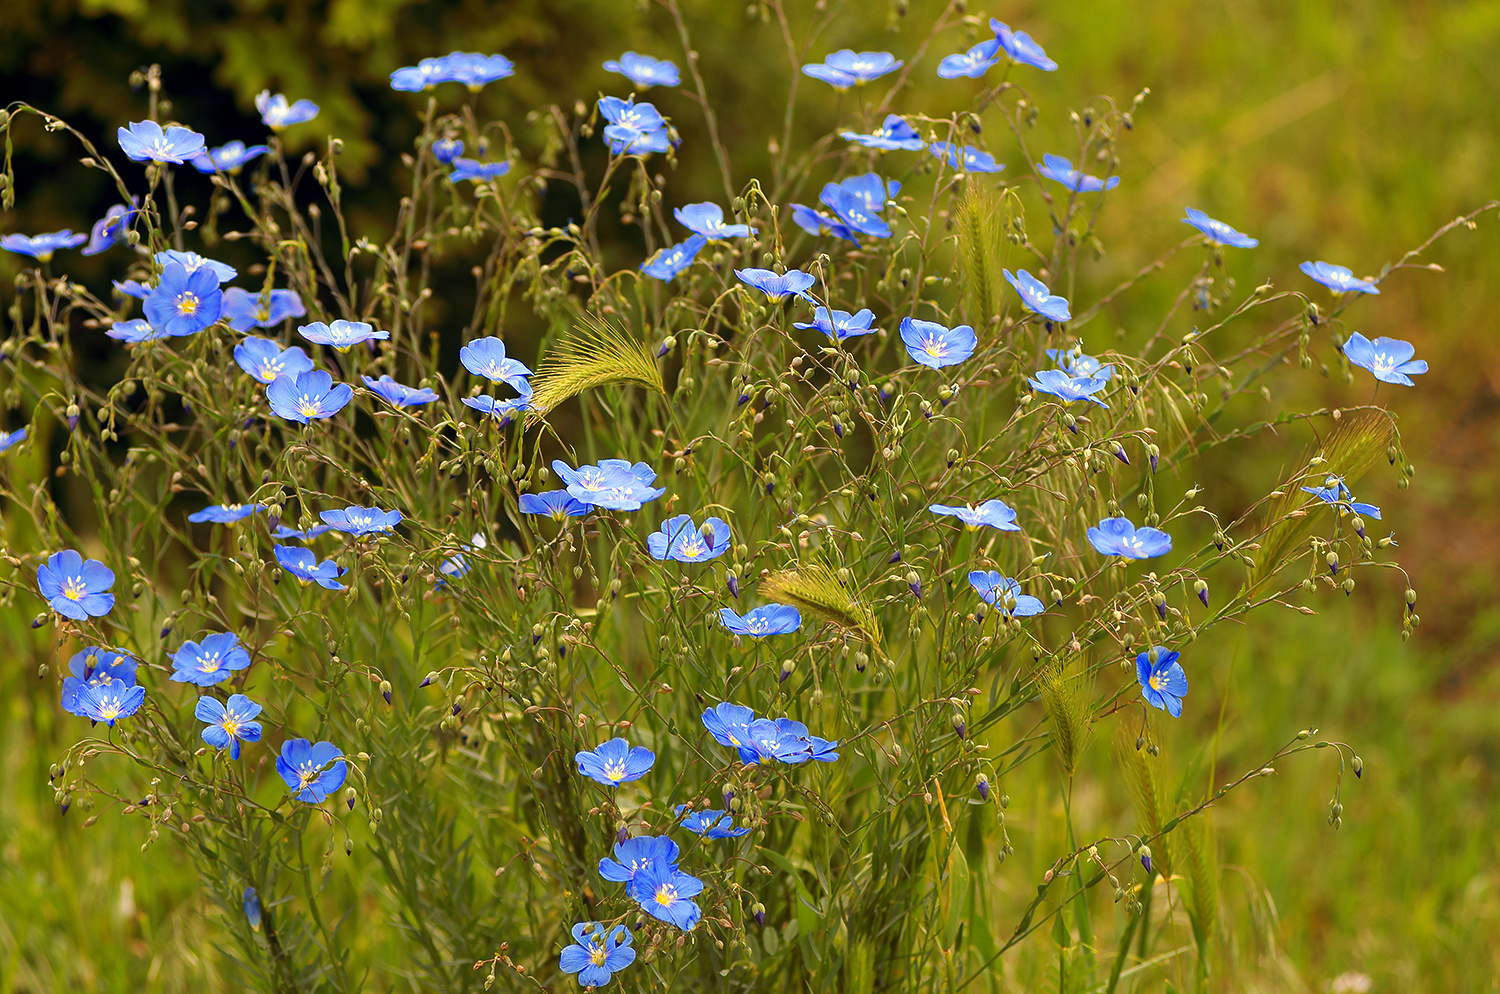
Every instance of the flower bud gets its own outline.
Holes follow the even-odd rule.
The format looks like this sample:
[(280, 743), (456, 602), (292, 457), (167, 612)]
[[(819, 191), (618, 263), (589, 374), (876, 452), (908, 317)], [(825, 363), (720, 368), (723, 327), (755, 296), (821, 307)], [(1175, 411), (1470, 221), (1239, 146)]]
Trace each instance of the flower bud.
[(963, 714), (956, 710), (951, 715), (950, 722), (956, 733), (960, 738), (964, 738), (966, 734), (966, 723)]
[(788, 679), (795, 670), (796, 666), (795, 661), (791, 660), (787, 660), (782, 663), (778, 682), (783, 683)]
[(1148, 875), (1154, 873), (1152, 858), (1152, 853), (1150, 847), (1146, 845), (1142, 845), (1139, 850), (1139, 855), (1141, 863)]
[(1351, 766), (1356, 777), (1362, 778), (1363, 761), (1358, 755), (1351, 756)]
[(381, 680), (379, 687), (380, 692), (385, 702), (388, 706), (392, 704), (392, 686), (389, 680)]
[(1200, 578), (1194, 582), (1194, 590), (1196, 594), (1205, 607), (1209, 607), (1209, 589), (1206, 581)]
[(1116, 457), (1126, 465), (1130, 465), (1130, 461), (1126, 452), (1122, 445), (1117, 442), (1114, 445), (1114, 453)]
[(1325, 561), (1329, 567), (1333, 575), (1337, 574), (1339, 566), (1339, 558), (1335, 552), (1329, 551), (1325, 557)]
[(983, 773), (976, 775), (975, 788), (982, 800), (988, 800), (990, 789), (990, 785), (987, 777)]
[(913, 571), (909, 571), (905, 578), (908, 586), (914, 597), (921, 600), (922, 594), (922, 585), (919, 576)]
[(756, 921), (759, 926), (764, 927), (766, 918), (766, 910), (764, 904), (757, 902), (751, 906), (751, 912)]
[(419, 688), (425, 688), (430, 685), (438, 679), (438, 673), (435, 671), (430, 671), (419, 685)]
[(348, 808), (351, 810), (354, 808), (358, 795), (356, 788), (351, 786), (344, 789), (343, 796)]
[(726, 572), (726, 588), (732, 597), (737, 599), (739, 595), (739, 581), (736, 573), (733, 569)]

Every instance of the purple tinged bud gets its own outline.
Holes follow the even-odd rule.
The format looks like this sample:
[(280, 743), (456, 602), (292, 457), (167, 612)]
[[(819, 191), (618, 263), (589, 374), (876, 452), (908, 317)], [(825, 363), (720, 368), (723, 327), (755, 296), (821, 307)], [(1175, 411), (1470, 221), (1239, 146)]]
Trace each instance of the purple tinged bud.
[(988, 800), (990, 789), (990, 785), (988, 779), (984, 774), (979, 774), (976, 779), (976, 789), (979, 795), (982, 800)]
[(1157, 473), (1159, 461), (1159, 456), (1156, 452), (1152, 452), (1149, 457), (1150, 466), (1153, 474)]
[(419, 684), (419, 688), (425, 688), (432, 684), (438, 677), (437, 673), (434, 671), (428, 674)]
[(44, 624), (45, 624), (48, 617), (48, 614), (44, 612), (33, 619), (31, 626), (34, 629), (40, 628)]
[(748, 402), (751, 398), (750, 394), (741, 393), (736, 404), (737, 407), (742, 406)]
[(61, 805), (59, 812), (65, 816), (71, 805), (70, 794)]
[(1209, 589), (1206, 581), (1200, 579), (1195, 582), (1194, 587), (1197, 596), (1206, 608), (1210, 606), (1209, 597)]
[(1128, 466), (1131, 465), (1128, 455), (1122, 446), (1116, 445), (1114, 453), (1119, 460)]
[(1142, 846), (1140, 850), (1140, 856), (1141, 864), (1148, 874), (1154, 874), (1154, 868), (1151, 851), (1149, 846)]
[(737, 576), (732, 571), (726, 575), (726, 587), (728, 591), (733, 598), (738, 599), (739, 595), (739, 584)]
[(844, 434), (842, 425), (837, 419), (833, 423), (833, 428), (837, 437), (842, 438)]
[(1154, 605), (1160, 620), (1165, 620), (1167, 615), (1167, 606), (1164, 599), (1162, 601)]
[(657, 358), (661, 358), (667, 355), (671, 348), (672, 339), (670, 337), (663, 340), (663, 341), (657, 352)]
[(902, 561), (901, 551), (896, 550), (889, 557), (888, 563), (894, 564)]
[[(79, 420), (79, 415), (67, 415), (66, 420), (70, 431), (76, 430)], [(184, 403), (184, 408), (186, 408), (188, 404)]]
[(764, 927), (765, 923), (765, 909), (761, 906), (757, 906), (758, 910), (754, 911), (754, 916), (759, 927)]
[(617, 845), (622, 845), (629, 838), (626, 830), (626, 826), (622, 823), (617, 828), (616, 837)]
[(774, 482), (770, 482), (768, 481), (765, 486), (766, 494), (771, 496), (774, 492)]

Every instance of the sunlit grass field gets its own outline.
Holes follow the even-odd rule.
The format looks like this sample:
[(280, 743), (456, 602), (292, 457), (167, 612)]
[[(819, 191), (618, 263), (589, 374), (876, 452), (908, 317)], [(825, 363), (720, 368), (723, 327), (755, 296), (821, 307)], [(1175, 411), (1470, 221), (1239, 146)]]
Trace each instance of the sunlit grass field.
[[(1500, 306), (1500, 223), (1488, 214), (1477, 231), (1454, 233), (1429, 256), (1447, 272), (1404, 272), (1353, 313), (1350, 329), (1411, 339), (1433, 371), (1392, 401), (1418, 474), (1410, 491), (1397, 492), (1394, 473), (1373, 472), (1360, 491), (1383, 507), (1421, 594), (1422, 623), (1410, 643), (1400, 640), (1401, 589), (1395, 578), (1363, 585), (1353, 596), (1319, 594), (1316, 617), (1259, 614), (1241, 633), (1218, 632), (1195, 647), (1194, 710), (1167, 732), (1173, 775), (1198, 792), (1255, 768), (1302, 727), (1350, 743), (1365, 761), (1361, 779), (1344, 778), (1342, 829), (1326, 824), (1338, 764), (1330, 753), (1304, 753), (1225, 801), (1211, 818), (1222, 855), (1224, 914), (1233, 918), (1214, 965), (1217, 989), (1241, 991), (1361, 990), (1438, 992), (1500, 990), (1500, 709), (1500, 610), (1494, 598), (1500, 519), (1495, 457), (1500, 359), (1493, 315)], [(1106, 249), (1089, 295), (1139, 268), (1182, 235), (1177, 219), (1188, 203), (1260, 236), (1261, 248), (1233, 268), (1242, 286), (1295, 279), (1298, 261), (1320, 257), (1372, 273), (1450, 219), (1500, 194), (1500, 3), (1204, 3), (1091, 0), (1060, 6), (1010, 4), (985, 11), (1031, 31), (1070, 73), (1034, 83), (1049, 133), (1065, 132), (1065, 109), (1103, 92), (1123, 103), (1145, 86), (1152, 90), (1123, 149), (1122, 175), (1133, 194), (1113, 200), (1100, 230)], [(19, 605), (0, 621), (0, 991), (220, 991), (231, 947), (217, 928), (222, 909), (167, 838), (146, 849), (140, 821), (58, 809), (47, 770), (79, 727), (57, 707), (55, 681), (36, 674), (50, 650)], [(722, 116), (747, 129), (775, 130), (774, 114), (756, 96), (787, 71), (768, 25), (701, 4), (695, 41)], [(1033, 762), (1004, 783), (1014, 858), (988, 866), (1006, 900), (993, 909), (992, 929), (1006, 935), (1055, 853), (1033, 843), (1062, 833), (1053, 765)], [(938, 6), (913, 1), (905, 24), (877, 3), (850, 3), (824, 47), (909, 49)], [(1223, 466), (1204, 499), (1230, 508), (1270, 489), (1303, 444), (1298, 437), (1254, 464)], [(1183, 282), (1184, 264), (1082, 332), (1093, 347), (1110, 348), (1113, 330), (1157, 315)], [(1056, 959), (1040, 941), (1003, 960), (1002, 990), (1055, 990)], [(1093, 788), (1075, 793), (1072, 816), (1081, 834), (1130, 821), (1128, 798)], [(335, 869), (334, 889), (378, 920), (373, 861), (359, 850)], [(585, 38), (599, 49), (566, 57), (590, 68), (627, 46), (673, 54), (676, 39), (638, 26), (628, 38)], [(1107, 735), (1089, 743), (1079, 784), (1117, 783)], [(954, 100), (924, 69), (905, 106), (950, 106)], [(374, 939), (356, 944), (352, 973), (397, 954)], [(1102, 895), (1092, 910), (1114, 935), (1124, 916)], [(1178, 916), (1161, 948), (1192, 947), (1185, 917)], [(683, 162), (711, 185), (708, 160)], [(29, 541), (0, 522), (7, 547)], [(940, 50), (967, 47), (957, 31)]]

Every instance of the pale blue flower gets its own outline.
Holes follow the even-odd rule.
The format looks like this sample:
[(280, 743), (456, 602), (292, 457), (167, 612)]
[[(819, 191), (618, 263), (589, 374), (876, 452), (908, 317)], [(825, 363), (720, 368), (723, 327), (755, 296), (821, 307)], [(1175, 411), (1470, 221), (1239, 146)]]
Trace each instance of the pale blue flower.
[(236, 346), (233, 354), (237, 363), (244, 371), (263, 384), (270, 385), (280, 375), (296, 375), (314, 369), (313, 361), (297, 346), (284, 349), (277, 342), (257, 337), (247, 337)]
[(800, 628), (802, 623), (801, 614), (795, 606), (772, 603), (750, 610), (742, 616), (727, 607), (720, 610), (720, 621), (732, 634), (759, 638), (794, 632)]
[(1013, 274), (1010, 270), (1003, 270), (1004, 275), (1019, 295), (1024, 307), (1050, 320), (1061, 322), (1070, 320), (1070, 311), (1068, 302), (1065, 298), (1052, 294), (1046, 285), (1023, 269)]
[(937, 75), (942, 78), (949, 79), (964, 77), (977, 78), (982, 76), (999, 61), (1000, 43), (998, 39), (992, 39), (972, 46), (967, 52), (946, 56), (940, 63), (937, 69)]
[(292, 317), (303, 317), (307, 313), (299, 295), (294, 291), (287, 289), (273, 289), (266, 293), (254, 293), (238, 287), (232, 287), (223, 291), (223, 317), (228, 320), (231, 329), (243, 333), (255, 327), (270, 328)]
[(1400, 385), (1415, 386), (1409, 375), (1419, 375), (1428, 372), (1427, 361), (1414, 359), (1414, 346), (1406, 341), (1385, 337), (1378, 337), (1372, 341), (1359, 332), (1354, 332), (1344, 344), (1342, 350), (1351, 364), (1367, 369), (1380, 381)]
[(487, 83), (510, 77), (514, 74), (514, 63), (501, 54), (484, 55), (477, 53), (454, 51), (446, 57), (448, 79), (461, 83), (476, 93)]
[(659, 561), (669, 559), (685, 563), (697, 563), (716, 558), (727, 552), (732, 541), (729, 525), (717, 516), (706, 519), (701, 529), (693, 521), (691, 515), (681, 514), (667, 519), (657, 531), (647, 537), (648, 552)]
[(1189, 224), (1204, 234), (1207, 243), (1213, 245), (1227, 245), (1232, 247), (1251, 248), (1258, 246), (1258, 240), (1242, 233), (1223, 222), (1212, 218), (1203, 212), (1190, 207), (1185, 207), (1186, 217), (1182, 219), (1182, 223)]
[(170, 126), (164, 130), (156, 121), (130, 122), (129, 127), (117, 128), (117, 140), (128, 158), (138, 162), (151, 161), (175, 164), (181, 164), (196, 156), (205, 146), (205, 139), (202, 135), (180, 126)]
[(262, 145), (246, 146), (243, 142), (235, 140), (215, 149), (207, 149), (191, 159), (191, 163), (200, 173), (211, 174), (222, 172), (238, 174), (244, 166), (268, 151), (268, 146)]
[(151, 342), (166, 338), (171, 337), (166, 331), (153, 328), (146, 319), (134, 319), (126, 321), (115, 321), (106, 332), (107, 336), (124, 342), (128, 344), (139, 344), (145, 342)]
[(428, 388), (412, 388), (397, 382), (388, 375), (383, 375), (377, 380), (366, 375), (361, 377), (368, 388), (394, 406), (403, 407), (421, 406), (437, 400), (439, 396), (436, 392)]
[(1022, 594), (1019, 582), (994, 571), (976, 571), (968, 573), (968, 580), (971, 586), (985, 601), (1011, 617), (1031, 617), (1043, 613), (1046, 609), (1041, 600), (1033, 596)]
[(1066, 406), (1076, 402), (1086, 400), (1107, 408), (1108, 404), (1094, 395), (1107, 386), (1107, 379), (1092, 377), (1075, 377), (1063, 370), (1051, 369), (1038, 372), (1034, 377), (1028, 377), (1028, 381), (1035, 390), (1055, 396)]
[(862, 85), (899, 69), (904, 63), (887, 52), (868, 52), (856, 53), (848, 48), (829, 55), (823, 63), (803, 65), (802, 72), (813, 78), (829, 83), (838, 89), (845, 90), (854, 85)]
[(449, 178), (455, 182), (467, 181), (476, 182), (484, 182), (504, 176), (510, 171), (512, 165), (509, 161), (493, 162), (483, 162), (473, 159), (458, 157), (453, 162), (454, 167)]
[(900, 335), (909, 355), (914, 362), (936, 369), (963, 362), (971, 357), (977, 346), (977, 336), (970, 325), (961, 325), (950, 328), (935, 322), (904, 317), (900, 326)]
[(880, 129), (871, 134), (862, 134), (850, 132), (841, 132), (841, 137), (866, 147), (883, 151), (898, 150), (919, 151), (927, 145), (906, 121), (898, 115), (890, 114), (885, 118)]
[(966, 504), (962, 506), (952, 506), (937, 504), (929, 505), (928, 510), (934, 514), (957, 517), (971, 531), (983, 526), (987, 526), (1006, 531), (1021, 531), (1015, 523), (1017, 512), (999, 499), (990, 499), (977, 504)]
[(310, 121), (316, 117), (320, 108), (310, 100), (300, 99), (291, 104), (283, 93), (272, 95), (268, 89), (261, 91), (255, 99), (255, 106), (262, 116), (263, 124), (278, 132), (289, 126)]
[(992, 154), (976, 148), (958, 146), (945, 142), (935, 142), (928, 146), (929, 153), (939, 158), (946, 160), (950, 167), (960, 171), (972, 173), (997, 173), (1004, 170), (1005, 166), (996, 162)]
[(505, 383), (515, 389), (529, 391), (528, 377), (533, 375), (533, 371), (517, 360), (507, 356), (503, 340), (494, 336), (487, 336), (470, 341), (460, 349), (459, 356), (462, 364), (469, 372), (495, 382)]
[(377, 340), (389, 340), (390, 331), (374, 329), (370, 323), (339, 319), (330, 323), (316, 322), (298, 327), (298, 333), (309, 342), (332, 347), (342, 353), (347, 352), (356, 345)]
[(369, 508), (351, 505), (341, 510), (327, 510), (320, 512), (320, 518), (333, 530), (362, 537), (368, 535), (393, 531), (396, 525), (402, 521), (404, 515), (398, 510), (385, 511), (377, 506)]
[(652, 278), (664, 281), (670, 281), (690, 267), (696, 256), (708, 244), (708, 240), (703, 234), (695, 234), (686, 240), (673, 246), (661, 249), (639, 267), (641, 271)]
[(89, 236), (81, 233), (77, 234), (65, 229), (61, 231), (32, 236), (21, 234), (10, 234), (0, 238), (0, 248), (19, 254), (30, 256), (41, 262), (48, 262), (56, 250), (74, 248), (89, 242)]
[(1073, 168), (1071, 160), (1047, 152), (1044, 157), (1044, 165), (1037, 167), (1037, 172), (1044, 177), (1054, 180), (1073, 192), (1092, 192), (1114, 189), (1120, 182), (1120, 176), (1111, 176), (1105, 180)]
[(820, 331), (832, 339), (841, 340), (870, 334), (878, 330), (872, 326), (873, 312), (866, 308), (852, 314), (846, 311), (819, 306), (815, 310), (813, 320), (809, 322), (794, 322), (794, 327), (801, 329), (814, 329)]
[(1178, 661), (1180, 653), (1158, 646), (1137, 655), (1136, 660), (1138, 681), (1142, 689), (1142, 697), (1155, 708), (1167, 711), (1172, 717), (1180, 717), (1182, 709), (1182, 697), (1188, 692), (1188, 682), (1183, 669)]
[(736, 277), (749, 286), (762, 291), (773, 301), (780, 301), (795, 296), (814, 302), (812, 297), (806, 291), (816, 283), (815, 277), (803, 271), (794, 269), (780, 275), (770, 270), (756, 268), (734, 269)]
[(1360, 292), (1370, 294), (1380, 294), (1374, 281), (1355, 278), (1349, 268), (1320, 261), (1316, 262), (1308, 261), (1302, 263), (1299, 267), (1303, 273), (1337, 293)]
[(680, 85), (679, 71), (675, 64), (666, 60), (660, 60), (628, 50), (617, 60), (609, 60), (603, 63), (603, 68), (607, 71), (625, 75), (638, 89), (646, 89), (654, 85), (673, 86)]
[(697, 234), (713, 240), (748, 237), (756, 233), (755, 229), (747, 224), (726, 224), (723, 219), (723, 209), (712, 201), (687, 205), (674, 210), (674, 216), (677, 221)]
[(237, 271), (231, 266), (205, 257), (197, 253), (172, 250), (166, 250), (155, 254), (154, 258), (157, 265), (164, 269), (174, 263), (181, 265), (189, 275), (204, 268), (212, 273), (219, 285), (236, 278)]
[(1047, 71), (1055, 71), (1058, 67), (1056, 62), (1047, 57), (1045, 51), (1026, 32), (1013, 32), (1004, 22), (991, 18), (990, 27), (995, 33), (1000, 47), (1016, 63), (1035, 67)]
[(1129, 559), (1144, 559), (1158, 557), (1170, 551), (1172, 547), (1172, 540), (1169, 534), (1157, 528), (1147, 527), (1136, 528), (1127, 517), (1114, 517), (1102, 520), (1097, 527), (1090, 527), (1087, 531), (1087, 537), (1095, 549), (1102, 554), (1119, 556)]

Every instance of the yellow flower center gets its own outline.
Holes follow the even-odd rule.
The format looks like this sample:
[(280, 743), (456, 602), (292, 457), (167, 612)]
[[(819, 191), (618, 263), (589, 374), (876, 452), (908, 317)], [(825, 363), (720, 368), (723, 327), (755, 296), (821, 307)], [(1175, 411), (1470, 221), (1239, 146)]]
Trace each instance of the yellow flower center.
[(298, 773), (299, 783), (299, 788), (304, 790), (312, 786), (319, 779), (319, 771), (310, 763), (304, 763), (301, 767)]
[(1166, 677), (1164, 673), (1153, 673), (1149, 678), (1148, 682), (1152, 690), (1161, 691), (1165, 682)]
[(681, 548), (681, 553), (686, 556), (691, 557), (696, 557), (702, 555), (708, 550), (700, 536), (695, 536), (685, 541)]
[(299, 414), (305, 417), (311, 418), (319, 416), (320, 410), (319, 405), (309, 396), (305, 395), (298, 400), (296, 409)]
[(654, 901), (664, 908), (670, 908), (678, 899), (678, 895), (674, 887), (670, 884), (664, 883), (659, 886), (654, 895)]
[(227, 735), (232, 737), (236, 736), (241, 727), (241, 723), (236, 718), (231, 715), (227, 715), (221, 722), (220, 725)]
[(923, 345), (923, 350), (929, 355), (935, 358), (942, 358), (946, 353), (947, 347), (945, 343), (935, 338), (929, 338)]
[(201, 658), (199, 665), (202, 672), (207, 673), (214, 673), (221, 667), (221, 658), (218, 652), (210, 655), (206, 654)]
[(63, 593), (66, 598), (73, 601), (79, 601), (88, 591), (80, 578), (69, 577), (65, 582)]
[(254, 315), (257, 321), (262, 322), (269, 320), (269, 310), (266, 308), (258, 308), (254, 311)]
[(626, 775), (626, 770), (623, 761), (613, 760), (606, 763), (604, 767), (604, 773), (610, 780), (617, 783), (623, 781)]
[(123, 703), (120, 698), (114, 697), (106, 700), (99, 708), (100, 719), (107, 722), (117, 719), (123, 709)]
[(262, 361), (257, 374), (258, 378), (267, 383), (272, 382), (282, 371), (284, 367), (284, 363), (278, 360), (266, 359)]
[(601, 945), (594, 944), (589, 954), (591, 963), (595, 965), (604, 965), (606, 958), (606, 950)]
[(177, 309), (180, 316), (191, 316), (196, 313), (199, 305), (199, 299), (193, 292), (185, 292), (177, 299)]

